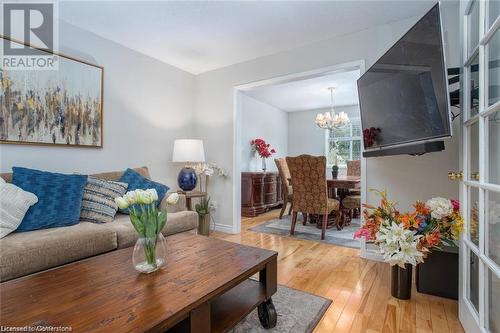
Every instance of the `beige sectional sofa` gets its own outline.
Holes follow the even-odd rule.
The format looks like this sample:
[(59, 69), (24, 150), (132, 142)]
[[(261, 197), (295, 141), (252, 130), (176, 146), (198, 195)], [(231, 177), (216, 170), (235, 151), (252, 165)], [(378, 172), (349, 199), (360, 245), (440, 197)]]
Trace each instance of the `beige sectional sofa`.
[[(73, 226), (46, 229), (26, 232), (12, 233), (0, 240), (0, 281), (5, 281), (79, 260), (114, 250), (133, 246), (138, 238), (137, 233), (130, 222), (128, 215), (117, 214), (113, 222), (102, 224), (96, 224), (88, 222), (82, 222)], [(196, 212), (186, 210), (185, 197), (181, 195), (177, 204), (168, 208), (168, 221), (162, 232), (165, 236), (198, 228), (198, 216)], [(118, 180), (124, 171), (96, 174), (92, 176), (109, 180)], [(150, 178), (147, 167), (133, 169), (146, 177)], [(12, 174), (0, 174), (7, 182), (11, 181)], [(165, 202), (161, 202), (161, 209), (165, 206)]]

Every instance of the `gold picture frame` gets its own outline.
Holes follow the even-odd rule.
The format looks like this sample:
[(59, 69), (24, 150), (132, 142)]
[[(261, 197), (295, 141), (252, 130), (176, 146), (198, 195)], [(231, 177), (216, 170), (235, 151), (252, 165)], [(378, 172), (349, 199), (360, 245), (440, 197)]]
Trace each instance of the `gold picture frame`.
[(5, 36), (0, 35), (0, 41), (2, 49), (5, 40), (58, 56), (59, 66), (58, 70), (10, 70), (0, 67), (0, 144), (10, 144), (96, 148), (103, 148), (103, 111), (104, 91), (103, 87), (104, 73), (103, 67), (74, 57), (39, 48)]

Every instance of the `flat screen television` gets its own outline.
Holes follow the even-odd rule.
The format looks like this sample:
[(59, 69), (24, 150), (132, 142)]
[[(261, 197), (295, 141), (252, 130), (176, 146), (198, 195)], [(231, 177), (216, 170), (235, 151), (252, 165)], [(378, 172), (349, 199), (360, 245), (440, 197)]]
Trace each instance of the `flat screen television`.
[(451, 124), (447, 76), (442, 35), (439, 3), (436, 4), (372, 66), (357, 80), (365, 150), (391, 148), (436, 140), (451, 136)]

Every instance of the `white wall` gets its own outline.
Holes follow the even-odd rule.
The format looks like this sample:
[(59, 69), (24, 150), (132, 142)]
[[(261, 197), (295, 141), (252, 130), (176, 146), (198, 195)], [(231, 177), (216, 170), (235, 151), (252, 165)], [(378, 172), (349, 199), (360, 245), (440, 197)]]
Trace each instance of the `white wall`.
[(288, 114), (284, 111), (242, 93), (241, 105), (242, 119), (241, 144), (241, 171), (261, 171), (262, 160), (251, 151), (250, 141), (256, 138), (262, 138), (276, 150), (276, 154), (266, 160), (267, 171), (278, 171), (273, 159), (287, 156), (288, 146)]
[[(288, 118), (288, 130), (289, 134), (288, 141), (288, 150), (289, 156), (296, 156), (301, 154), (320, 155), (324, 155), (325, 149), (325, 135), (324, 130), (318, 128), (314, 121), (318, 113), (322, 113), (331, 110), (328, 108), (321, 109), (309, 110), (294, 112), (290, 112)], [(359, 106), (355, 105), (350, 106), (341, 106), (335, 107), (335, 113), (343, 112), (347, 113), (349, 117), (359, 117)]]
[(122, 170), (128, 167), (148, 165), (153, 178), (175, 188), (179, 166), (172, 165), (171, 158), (174, 138), (187, 138), (192, 136), (192, 124), (194, 76), (164, 63), (61, 21), (60, 30), (60, 52), (104, 66), (104, 95), (103, 114), (104, 132), (104, 149), (13, 145), (0, 145), (1, 172), (10, 172), (12, 166), (21, 166), (68, 173), (78, 172), (83, 173), (117, 170)]
[[(221, 204), (215, 218), (222, 227), (236, 231), (239, 209), (233, 202), (234, 195), (238, 196), (240, 178), (238, 170), (234, 171), (234, 148), (230, 143), (234, 141), (236, 119), (235, 112), (234, 87), (239, 85), (285, 75), (364, 59), (367, 68), (371, 65), (420, 18), (414, 17), (354, 33), (325, 40), (296, 49), (234, 65), (202, 74), (196, 77), (195, 120), (195, 133), (205, 140), (208, 158), (228, 167), (231, 181), (213, 183), (214, 197)], [(399, 201), (403, 209), (409, 207), (411, 201), (437, 195), (458, 197), (458, 184), (448, 181), (446, 177), (447, 171), (458, 168), (458, 158), (457, 137), (447, 143), (445, 153), (435, 153), (420, 157), (401, 156), (369, 159), (367, 165), (368, 174), (367, 187), (388, 188), (392, 198)], [(444, 25), (448, 66), (458, 65), (458, 6), (446, 6), (444, 10)], [(369, 203), (376, 203), (375, 197), (369, 196)]]

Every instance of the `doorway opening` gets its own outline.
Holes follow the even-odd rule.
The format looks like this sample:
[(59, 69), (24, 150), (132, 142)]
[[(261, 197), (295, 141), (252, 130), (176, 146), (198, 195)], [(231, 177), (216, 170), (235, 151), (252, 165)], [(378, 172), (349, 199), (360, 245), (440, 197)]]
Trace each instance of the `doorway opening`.
[[(276, 184), (263, 184), (261, 190), (266, 192), (254, 203), (259, 207), (249, 207), (248, 199), (255, 191), (248, 189), (247, 174), (262, 173), (263, 165), (262, 161), (252, 148), (250, 142), (254, 139), (264, 139), (275, 152), (270, 158), (265, 159), (265, 172), (279, 174), (273, 159), (304, 154), (325, 156), (327, 160), (327, 178), (331, 177), (332, 165), (339, 166), (338, 176), (344, 176), (347, 172), (347, 161), (360, 160), (360, 188), (361, 202), (366, 201), (366, 164), (362, 156), (362, 138), (357, 89), (357, 79), (364, 73), (365, 67), (364, 61), (352, 62), (278, 77), (237, 86), (234, 89), (234, 117), (235, 121), (234, 142), (234, 168), (235, 172), (234, 193), (234, 221), (236, 221), (234, 232), (241, 232), (241, 216), (253, 216), (267, 210), (280, 207), (280, 185), (278, 180)], [(336, 114), (345, 113), (349, 119), (349, 123), (336, 129), (321, 129), (315, 121), (317, 114), (331, 112), (332, 106)], [(242, 174), (245, 184), (242, 188)], [(332, 101), (331, 88), (334, 88)], [(285, 216), (288, 212), (290, 207), (286, 208)]]

